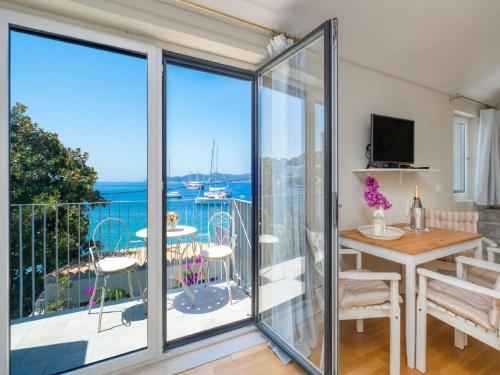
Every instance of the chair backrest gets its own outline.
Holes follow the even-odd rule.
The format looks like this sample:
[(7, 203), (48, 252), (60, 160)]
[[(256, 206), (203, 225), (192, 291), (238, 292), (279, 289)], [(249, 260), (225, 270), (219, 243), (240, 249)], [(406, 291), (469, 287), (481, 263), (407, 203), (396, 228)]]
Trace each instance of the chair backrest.
[(218, 245), (226, 245), (232, 248), (234, 247), (234, 243), (236, 239), (236, 235), (237, 234), (233, 233), (234, 229), (234, 222), (232, 216), (225, 212), (220, 212), (213, 214), (209, 221), (208, 228), (208, 232), (209, 242)]
[(324, 277), (324, 242), (323, 235), (306, 228), (306, 235), (308, 242), (309, 246), (308, 247), (311, 254), (313, 258), (314, 263), (314, 267), (317, 273), (322, 277)]
[(94, 264), (103, 257), (103, 253), (106, 255), (116, 255), (117, 252), (121, 250), (127, 250), (130, 246), (130, 231), (126, 222), (118, 218), (107, 218), (98, 223), (93, 232), (92, 239), (92, 243), (89, 249), (90, 253), (91, 259)]
[(478, 212), (469, 212), (447, 211), (428, 208), (426, 211), (426, 226), (430, 227), (448, 229), (460, 231), (471, 232), (477, 233), (477, 224), (479, 217)]

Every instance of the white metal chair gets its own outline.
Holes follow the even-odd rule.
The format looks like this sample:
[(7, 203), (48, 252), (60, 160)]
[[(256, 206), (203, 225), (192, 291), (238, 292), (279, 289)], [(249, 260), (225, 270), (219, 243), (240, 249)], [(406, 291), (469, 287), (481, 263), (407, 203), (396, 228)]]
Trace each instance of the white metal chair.
[[(392, 273), (370, 272), (362, 269), (362, 253), (353, 249), (339, 249), (339, 255), (354, 255), (356, 259), (356, 269), (339, 273), (338, 299), (339, 309), (339, 320), (356, 320), (356, 332), (363, 332), (363, 319), (384, 317), (390, 319), (390, 375), (399, 375), (400, 367), (400, 298), (398, 288), (398, 283), (401, 277), (398, 273)], [(316, 272), (324, 278), (324, 259), (323, 236), (306, 228), (306, 233)], [(322, 286), (314, 290), (319, 305), (324, 311), (324, 290)], [(320, 363), (322, 369), (324, 359), (323, 346)], [(390, 281), (390, 287), (384, 282)]]
[(234, 232), (234, 224), (232, 216), (225, 212), (218, 212), (210, 218), (208, 226), (208, 233), (209, 247), (208, 247), (202, 251), (202, 259), (207, 262), (207, 277), (205, 284), (205, 286), (210, 279), (210, 261), (222, 261), (224, 267), (227, 284), (229, 303), (232, 304), (232, 295), (229, 274), (230, 268), (230, 261), (232, 258), (237, 236)]
[[(88, 313), (91, 313), (92, 306), (100, 277), (104, 277), (104, 283), (102, 287), (99, 316), (97, 332), (101, 332), (101, 325), (104, 302), (106, 296), (108, 280), (109, 277), (125, 273), (128, 273), (128, 282), (131, 299), (134, 297), (131, 279), (131, 271), (135, 273), (139, 289), (139, 295), (141, 295), (142, 287), (140, 279), (137, 273), (137, 264), (135, 260), (129, 257), (120, 255), (130, 248), (130, 243), (135, 241), (130, 241), (130, 233), (128, 225), (122, 220), (117, 218), (108, 218), (100, 222), (94, 230), (92, 238), (92, 244), (89, 249), (90, 251), (90, 257), (95, 271), (96, 277), (92, 295), (89, 301)], [(107, 235), (107, 241), (102, 238)]]
[[(431, 315), (455, 328), (455, 346), (462, 350), (467, 344), (467, 334), (500, 351), (500, 265), (482, 260), (461, 256), (456, 258), (457, 277), (448, 276), (422, 268), (418, 268), (419, 280), (419, 294), (417, 302), (417, 332), (416, 365), (417, 369), (422, 372), (426, 372), (427, 315)], [(473, 267), (498, 274), (495, 284), (491, 289), (465, 280), (467, 271)]]
[[(478, 212), (443, 211), (430, 208), (426, 210), (426, 227), (441, 228), (469, 232), (477, 233), (477, 224), (479, 217)], [(456, 269), (455, 260), (456, 255), (452, 255), (441, 259), (432, 261), (426, 264), (424, 268), (440, 271), (450, 274), (454, 274)], [(471, 269), (468, 275), (468, 280), (483, 286), (491, 287), (496, 279), (496, 275), (490, 271), (477, 269)], [(494, 262), (495, 258), (495, 254), (500, 254), (500, 249), (495, 242), (483, 236), (483, 241), (486, 245), (487, 257), (490, 262)], [(461, 255), (473, 256), (473, 250), (468, 250)]]

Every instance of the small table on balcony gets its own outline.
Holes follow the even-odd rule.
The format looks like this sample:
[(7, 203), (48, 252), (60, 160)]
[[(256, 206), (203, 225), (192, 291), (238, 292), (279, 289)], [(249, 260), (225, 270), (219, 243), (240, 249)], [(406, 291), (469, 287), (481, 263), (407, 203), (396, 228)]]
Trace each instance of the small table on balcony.
[[(470, 249), (475, 249), (475, 257), (480, 259), (482, 251), (482, 234), (434, 228), (427, 232), (406, 232), (404, 236), (399, 239), (390, 241), (378, 240), (365, 237), (356, 230), (343, 231), (339, 233), (339, 245), (350, 248), (404, 265), (406, 276), (405, 294), (406, 302), (406, 344), (407, 364), (409, 368), (414, 368), (415, 362), (416, 297), (416, 266), (450, 255), (457, 254)], [(397, 227), (403, 228), (406, 224), (398, 224)]]
[[(195, 239), (197, 228), (192, 226), (184, 225), (177, 225), (176, 229), (172, 230), (167, 230), (166, 235), (166, 239), (178, 239), (178, 249), (180, 249), (180, 244), (181, 238), (191, 236), (191, 241), (187, 241), (181, 251), (176, 251), (177, 248), (167, 248), (167, 254), (170, 253), (175, 263), (177, 263), (174, 268), (178, 268), (172, 273), (167, 276), (171, 276), (180, 277), (182, 273), (182, 261), (190, 244), (194, 254)], [(147, 244), (147, 239), (148, 235), (147, 228), (144, 228), (136, 232), (136, 237), (143, 239)], [(193, 290), (188, 286), (181, 282), (183, 290), (189, 294), (194, 304), (195, 295)]]

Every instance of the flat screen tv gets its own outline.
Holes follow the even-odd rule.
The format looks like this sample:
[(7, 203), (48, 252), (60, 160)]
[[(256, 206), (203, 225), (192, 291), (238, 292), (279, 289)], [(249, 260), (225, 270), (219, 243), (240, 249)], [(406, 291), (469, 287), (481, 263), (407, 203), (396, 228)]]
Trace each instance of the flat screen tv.
[(371, 114), (371, 161), (372, 165), (386, 167), (397, 167), (402, 164), (410, 164), (414, 163), (414, 121), (406, 119), (390, 117), (376, 114)]

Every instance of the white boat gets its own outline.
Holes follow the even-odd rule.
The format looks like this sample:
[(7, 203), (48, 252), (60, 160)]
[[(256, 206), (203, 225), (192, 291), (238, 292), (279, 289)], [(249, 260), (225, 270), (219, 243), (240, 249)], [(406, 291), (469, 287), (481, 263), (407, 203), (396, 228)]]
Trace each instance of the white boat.
[(170, 191), (168, 192), (167, 193), (167, 199), (181, 199), (182, 197), (181, 193), (178, 191)]
[(202, 181), (189, 181), (185, 183), (185, 187), (188, 189), (193, 190), (198, 190), (202, 189), (204, 185)]
[(232, 194), (230, 190), (226, 187), (208, 187), (208, 191), (204, 192), (203, 196), (195, 197), (195, 204), (227, 204)]

